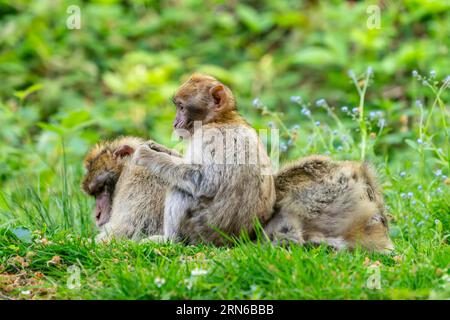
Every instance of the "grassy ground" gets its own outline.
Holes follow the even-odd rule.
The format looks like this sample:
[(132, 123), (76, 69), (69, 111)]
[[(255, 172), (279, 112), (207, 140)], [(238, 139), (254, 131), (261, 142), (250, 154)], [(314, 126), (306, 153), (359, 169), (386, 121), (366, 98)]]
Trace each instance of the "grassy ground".
[[(75, 237), (62, 233), (49, 239), (42, 238), (36, 233), (34, 242), (27, 244), (4, 230), (0, 236), (2, 252), (2, 272), (0, 276), (0, 298), (45, 299), (51, 298), (66, 299), (407, 299), (450, 298), (448, 271), (450, 250), (439, 236), (426, 240), (420, 239), (409, 241), (400, 236), (395, 239), (397, 254), (390, 256), (371, 254), (363, 251), (347, 252), (334, 252), (324, 247), (308, 248), (294, 247), (289, 250), (261, 244), (242, 243), (232, 248), (222, 249), (207, 247), (185, 247), (178, 245), (137, 244), (129, 241), (99, 246), (85, 238)], [(377, 276), (378, 271), (380, 276), (380, 289), (370, 285), (370, 279)], [(76, 280), (78, 271), (80, 282)]]

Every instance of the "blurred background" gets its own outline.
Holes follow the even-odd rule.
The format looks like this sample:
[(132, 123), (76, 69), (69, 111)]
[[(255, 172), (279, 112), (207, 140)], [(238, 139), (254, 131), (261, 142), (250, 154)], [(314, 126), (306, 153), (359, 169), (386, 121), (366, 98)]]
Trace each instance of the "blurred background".
[[(416, 140), (415, 124), (418, 114), (414, 109), (417, 98), (430, 107), (437, 95), (412, 77), (413, 69), (439, 81), (450, 74), (449, 60), (450, 18), (449, 2), (444, 0), (366, 1), (218, 1), (181, 0), (165, 1), (147, 0), (133, 1), (73, 1), (51, 0), (29, 1), (0, 1), (0, 181), (3, 191), (29, 184), (45, 189), (61, 176), (60, 168), (63, 162), (78, 178), (82, 171), (81, 160), (87, 149), (100, 140), (129, 134), (153, 138), (162, 143), (173, 145), (171, 124), (175, 111), (169, 100), (179, 84), (195, 71), (215, 75), (234, 90), (240, 111), (256, 129), (278, 126), (282, 129), (282, 161), (314, 152), (331, 153), (337, 158), (359, 158), (358, 144), (361, 125), (350, 111), (359, 105), (360, 98), (349, 74), (350, 69), (358, 82), (363, 81), (368, 68), (373, 73), (365, 99), (365, 114), (373, 120), (373, 130), (366, 133), (377, 139), (367, 157), (379, 164), (400, 160), (403, 166), (408, 147), (404, 139)], [(311, 143), (318, 129), (332, 132), (335, 119), (329, 116), (331, 109), (350, 133), (353, 145), (343, 144), (335, 141), (319, 144)], [(79, 29), (69, 29), (68, 24), (72, 16), (71, 5), (78, 5), (81, 25)], [(379, 25), (373, 15), (373, 4), (379, 9)], [(448, 89), (440, 97), (448, 96)]]

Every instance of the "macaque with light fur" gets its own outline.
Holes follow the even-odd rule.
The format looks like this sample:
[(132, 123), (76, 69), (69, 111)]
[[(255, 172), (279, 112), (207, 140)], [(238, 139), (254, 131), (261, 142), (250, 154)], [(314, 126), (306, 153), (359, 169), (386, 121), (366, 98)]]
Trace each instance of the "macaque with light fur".
[(354, 161), (332, 161), (329, 157), (319, 156), (309, 156), (287, 165), (276, 174), (275, 181), (277, 196), (274, 215), (265, 227), (265, 231), (275, 243), (290, 241), (298, 244), (309, 243), (319, 244), (324, 243), (338, 249), (361, 247), (370, 250), (385, 253), (391, 252), (394, 248), (388, 234), (388, 223), (385, 213), (385, 208), (380, 188), (373, 171), (368, 164)]
[(88, 152), (84, 160), (86, 171), (82, 184), (82, 189), (88, 194), (96, 198), (96, 203), (94, 214), (96, 224), (100, 231), (96, 241), (108, 241), (114, 238), (126, 238), (138, 240), (163, 233), (163, 218), (165, 194), (168, 186), (164, 180), (160, 179), (144, 168), (131, 163), (131, 157), (135, 150), (142, 144), (159, 151), (177, 156), (176, 152), (152, 141), (145, 141), (139, 138), (131, 137), (124, 137), (111, 141), (106, 141), (98, 144)]
[(257, 220), (264, 224), (271, 216), (275, 197), (274, 183), (269, 158), (255, 130), (245, 122), (236, 109), (235, 99), (230, 89), (213, 77), (200, 74), (195, 74), (180, 87), (172, 99), (176, 109), (176, 116), (173, 125), (178, 135), (189, 141), (189, 146), (184, 157), (180, 158), (153, 150), (143, 145), (136, 150), (133, 160), (135, 164), (143, 166), (153, 174), (164, 180), (170, 187), (165, 201), (164, 222), (164, 239), (194, 244), (202, 242), (223, 245), (227, 243), (227, 236), (235, 237), (244, 232), (252, 235)]

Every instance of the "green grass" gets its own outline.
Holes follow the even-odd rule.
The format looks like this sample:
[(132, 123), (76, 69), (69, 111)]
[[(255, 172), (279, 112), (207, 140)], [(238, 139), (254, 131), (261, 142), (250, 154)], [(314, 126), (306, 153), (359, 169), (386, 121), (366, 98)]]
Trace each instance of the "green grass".
[[(61, 233), (51, 238), (51, 243), (39, 243), (25, 244), (4, 230), (0, 236), (4, 273), (19, 275), (24, 284), (7, 286), (4, 278), (0, 284), (0, 292), (3, 298), (112, 299), (404, 299), (449, 298), (448, 273), (450, 250), (438, 238), (411, 242), (396, 237), (397, 256), (385, 256), (357, 250), (353, 252), (335, 252), (323, 247), (293, 247), (289, 250), (267, 244), (242, 243), (232, 248), (218, 248), (199, 246), (140, 244), (124, 241), (107, 245), (97, 245), (85, 238), (73, 237)], [(379, 265), (381, 281), (379, 290), (367, 288), (367, 281), (371, 274), (370, 265)], [(78, 266), (80, 271), (80, 288), (68, 289), (67, 282), (71, 274), (67, 268), (73, 265)], [(54, 263), (50, 263), (55, 256), (61, 257)], [(198, 270), (205, 271), (205, 274), (196, 275)], [(16, 256), (24, 257), (25, 261), (19, 260)]]

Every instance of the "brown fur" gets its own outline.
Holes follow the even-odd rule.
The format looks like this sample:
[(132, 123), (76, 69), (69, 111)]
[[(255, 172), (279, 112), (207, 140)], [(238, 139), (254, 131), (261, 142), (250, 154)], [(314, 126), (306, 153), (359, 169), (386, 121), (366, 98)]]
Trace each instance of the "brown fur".
[[(270, 170), (270, 161), (254, 129), (249, 126), (237, 111), (234, 97), (230, 89), (213, 77), (196, 74), (180, 87), (173, 99), (177, 112), (173, 127), (190, 132), (185, 137), (189, 139), (190, 145), (183, 159), (156, 152), (144, 147), (139, 148), (134, 155), (136, 163), (145, 166), (154, 174), (166, 180), (171, 187), (167, 195), (164, 218), (164, 237), (169, 240), (183, 240), (189, 243), (207, 242), (222, 246), (226, 241), (219, 231), (231, 236), (239, 236), (241, 232), (252, 233), (255, 221), (259, 219), (263, 223), (270, 218), (275, 200), (274, 180), (270, 171), (263, 175), (263, 170)], [(250, 157), (249, 148), (257, 151), (258, 159), (256, 163), (238, 163), (235, 159), (240, 156)], [(193, 121), (201, 121), (201, 128), (194, 131)], [(201, 163), (195, 160), (201, 156)], [(227, 163), (224, 158), (233, 160)], [(232, 138), (227, 142), (225, 137)]]
[[(105, 224), (100, 226), (101, 232), (96, 239), (104, 241), (114, 237), (118, 238), (124, 237), (136, 240), (145, 237), (163, 233), (163, 218), (165, 194), (167, 188), (167, 184), (144, 168), (135, 165), (130, 162), (131, 154), (120, 157), (114, 154), (121, 146), (129, 146), (135, 151), (145, 140), (133, 137), (124, 137), (112, 141), (108, 141), (97, 144), (85, 157), (84, 164), (87, 171), (82, 183), (83, 190), (94, 197), (105, 188), (109, 188), (111, 207), (110, 215)], [(154, 149), (173, 154), (174, 152), (152, 141), (146, 141), (146, 145)], [(106, 174), (110, 177), (104, 185), (98, 183), (98, 177)]]
[(337, 248), (353, 248), (358, 245), (368, 249), (383, 252), (391, 250), (393, 246), (389, 238), (387, 221), (384, 211), (384, 205), (381, 192), (373, 171), (368, 164), (351, 161), (337, 162), (322, 156), (311, 156), (299, 160), (282, 168), (276, 175), (275, 183), (277, 192), (277, 199), (274, 216), (265, 229), (269, 236), (276, 241), (281, 240), (290, 240), (298, 243), (311, 242), (316, 243), (325, 242)]

